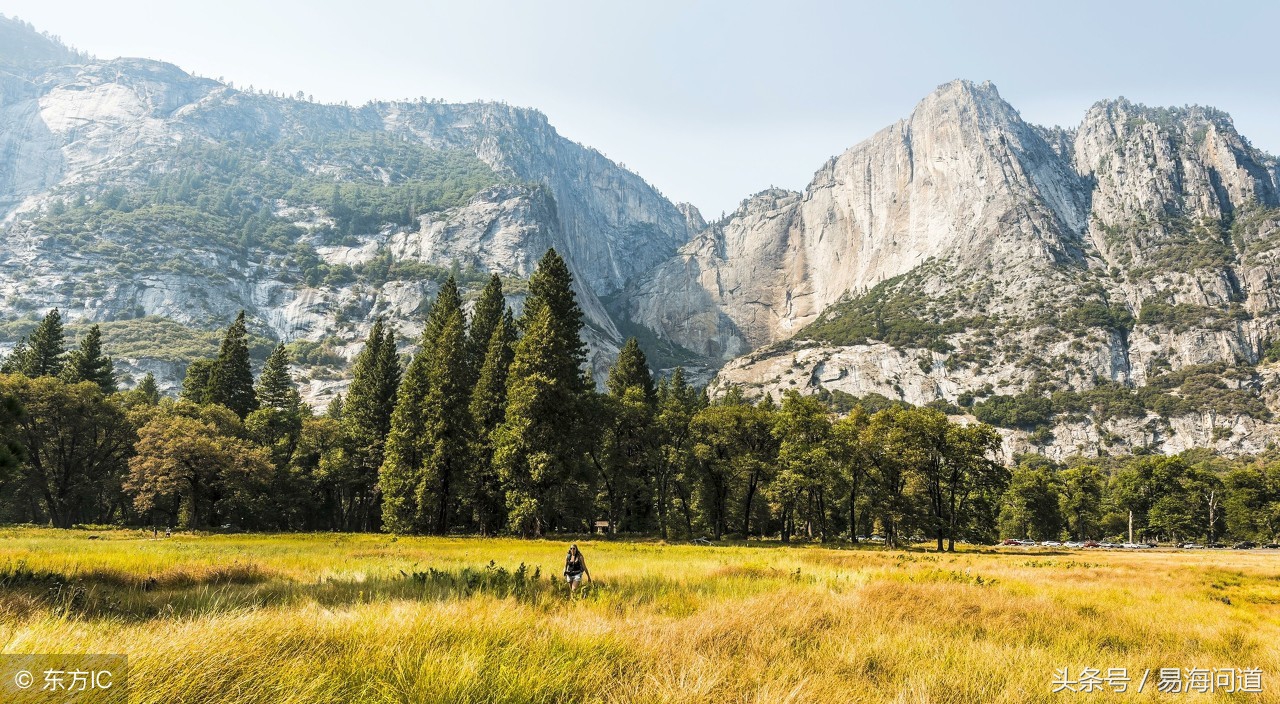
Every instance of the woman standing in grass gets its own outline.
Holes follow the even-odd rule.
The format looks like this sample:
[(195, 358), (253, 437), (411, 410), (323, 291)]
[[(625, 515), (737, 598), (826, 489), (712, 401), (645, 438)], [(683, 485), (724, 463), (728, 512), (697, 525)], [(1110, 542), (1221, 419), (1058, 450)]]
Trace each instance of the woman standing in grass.
[(585, 573), (588, 582), (592, 581), (583, 556), (576, 544), (572, 544), (567, 555), (564, 570), (564, 575), (570, 587), (570, 596), (574, 594), (579, 586), (582, 578)]

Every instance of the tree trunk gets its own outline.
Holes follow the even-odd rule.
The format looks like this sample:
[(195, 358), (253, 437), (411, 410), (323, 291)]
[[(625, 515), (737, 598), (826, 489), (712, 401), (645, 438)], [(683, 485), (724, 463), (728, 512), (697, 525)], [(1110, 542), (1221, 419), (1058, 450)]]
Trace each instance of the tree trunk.
[(750, 535), (749, 528), (751, 517), (751, 511), (755, 493), (756, 493), (756, 479), (753, 471), (753, 476), (748, 488), (745, 501), (743, 524), (742, 530), (744, 538)]
[(850, 538), (851, 542), (855, 544), (859, 542), (857, 531), (856, 498), (857, 494), (855, 489), (851, 489), (850, 493), (849, 514)]

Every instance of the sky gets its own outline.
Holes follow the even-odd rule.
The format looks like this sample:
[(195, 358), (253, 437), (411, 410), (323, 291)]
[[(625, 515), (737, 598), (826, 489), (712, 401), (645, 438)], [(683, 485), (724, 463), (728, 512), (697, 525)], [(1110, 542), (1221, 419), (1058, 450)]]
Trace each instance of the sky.
[(904, 116), (936, 86), (956, 78), (993, 82), (1025, 119), (1038, 124), (1075, 126), (1095, 101), (1122, 96), (1151, 105), (1205, 104), (1231, 112), (1240, 132), (1265, 151), (1280, 154), (1280, 55), (1275, 51), (1280, 2), (1106, 0), (986, 2), (657, 1), (601, 2), (319, 0), (295, 1), (0, 0), (0, 13), (23, 19), (96, 57), (137, 56), (168, 61), (199, 75), (292, 94), (300, 90), (325, 103), (425, 97), (450, 101), (495, 100), (542, 110), (563, 136), (596, 148), (646, 178), (672, 200), (693, 202), (709, 218), (734, 209), (742, 199), (771, 185), (801, 190), (824, 161)]

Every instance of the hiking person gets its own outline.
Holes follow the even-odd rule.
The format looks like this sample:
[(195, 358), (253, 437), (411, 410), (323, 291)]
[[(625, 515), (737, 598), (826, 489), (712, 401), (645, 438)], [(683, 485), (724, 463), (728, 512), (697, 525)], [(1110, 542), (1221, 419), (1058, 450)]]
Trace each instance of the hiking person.
[(581, 582), (583, 575), (586, 575), (588, 582), (592, 579), (584, 558), (577, 545), (572, 543), (565, 560), (564, 575), (569, 586), (571, 596), (575, 593)]

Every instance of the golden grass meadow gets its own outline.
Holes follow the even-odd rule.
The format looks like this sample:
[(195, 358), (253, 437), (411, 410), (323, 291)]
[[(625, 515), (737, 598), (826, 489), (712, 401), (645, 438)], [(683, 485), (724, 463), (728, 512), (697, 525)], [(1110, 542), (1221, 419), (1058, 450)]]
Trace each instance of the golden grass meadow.
[[(559, 578), (566, 542), (471, 538), (409, 538), (367, 534), (181, 535), (159, 540), (137, 530), (0, 529), (0, 628), (6, 653), (125, 653), (130, 658), (130, 702), (1027, 702), (1054, 701), (1280, 701), (1280, 554), (1242, 551), (1134, 552), (969, 549), (958, 554), (759, 544), (711, 547), (643, 542), (581, 541), (595, 584), (571, 600)], [(1263, 694), (1157, 693), (1150, 681), (1142, 694), (1051, 692), (1057, 668), (1127, 668), (1135, 686), (1144, 668), (1262, 668)]]

